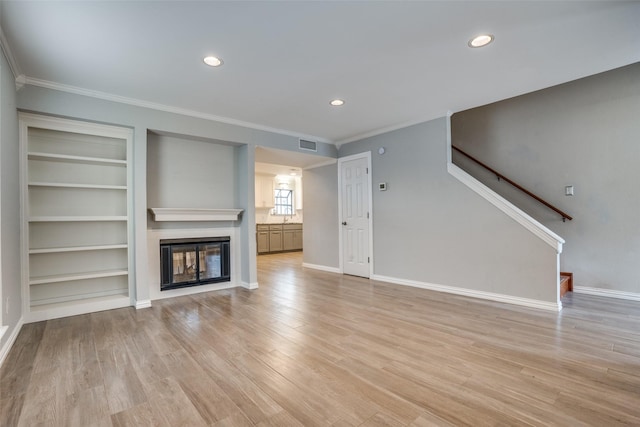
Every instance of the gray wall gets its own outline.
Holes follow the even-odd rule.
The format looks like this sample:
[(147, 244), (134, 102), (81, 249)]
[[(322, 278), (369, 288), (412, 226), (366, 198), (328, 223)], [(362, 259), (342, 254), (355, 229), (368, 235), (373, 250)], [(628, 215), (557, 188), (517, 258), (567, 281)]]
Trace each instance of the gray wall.
[[(447, 118), (442, 118), (340, 146), (339, 157), (368, 151), (372, 151), (374, 274), (395, 278), (556, 303), (557, 257), (555, 250), (447, 173)], [(382, 192), (377, 190), (378, 182), (388, 182), (388, 191)], [(378, 147), (387, 147), (383, 156), (377, 153)]]
[[(1, 275), (2, 295), (1, 308), (2, 324), (10, 327), (0, 342), (0, 349), (4, 346), (20, 320), (22, 313), (21, 282), (20, 269), (20, 229), (19, 144), (15, 80), (3, 52), (0, 56), (0, 167), (0, 210), (1, 224), (0, 233)], [(9, 312), (5, 313), (7, 297), (9, 300)]]
[[(563, 223), (559, 216), (527, 198), (459, 156), (454, 157), (455, 162), (567, 240), (561, 258), (561, 269), (574, 273), (574, 283), (579, 286), (640, 293), (640, 271), (637, 265), (640, 258), (640, 201), (638, 186), (640, 182), (640, 63), (486, 106), (458, 113), (452, 117), (452, 133), (453, 143), (573, 216), (574, 220)], [(575, 196), (564, 196), (565, 185), (575, 185)]]
[(339, 243), (338, 237), (339, 231), (338, 202), (338, 183), (337, 164), (303, 170), (303, 200), (304, 222), (303, 232), (304, 250), (303, 255), (304, 263), (339, 269), (339, 257), (338, 253)]
[[(237, 147), (209, 141), (196, 140), (149, 133), (147, 139), (147, 207), (180, 208), (236, 208), (236, 192), (240, 191), (237, 181), (237, 165), (235, 153)], [(148, 228), (155, 228), (181, 228), (186, 226), (195, 227), (216, 227), (216, 223), (175, 223), (155, 222), (149, 214)]]

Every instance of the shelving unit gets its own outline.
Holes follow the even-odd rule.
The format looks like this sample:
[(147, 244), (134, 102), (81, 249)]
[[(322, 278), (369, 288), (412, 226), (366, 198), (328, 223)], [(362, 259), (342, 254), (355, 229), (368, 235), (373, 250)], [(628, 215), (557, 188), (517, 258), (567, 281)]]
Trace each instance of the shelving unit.
[(131, 216), (132, 196), (132, 171), (130, 166), (132, 147), (132, 131), (128, 129), (29, 114), (20, 114), (20, 134), (22, 154), (23, 224), (23, 281), (25, 289), (25, 321), (35, 321), (132, 305), (132, 255), (130, 245), (132, 238)]

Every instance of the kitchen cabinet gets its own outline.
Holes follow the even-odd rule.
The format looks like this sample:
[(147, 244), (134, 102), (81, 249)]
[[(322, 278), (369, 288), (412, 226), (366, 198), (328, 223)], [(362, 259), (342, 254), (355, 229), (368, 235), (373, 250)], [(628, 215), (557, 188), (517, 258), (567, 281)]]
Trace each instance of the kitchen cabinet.
[(298, 251), (303, 249), (302, 233), (303, 227), (301, 223), (293, 224), (257, 224), (256, 228), (257, 250), (258, 254), (273, 253), (287, 251)]
[(257, 227), (257, 253), (260, 254), (269, 252), (269, 226), (260, 224)]
[(269, 246), (270, 252), (278, 252), (283, 250), (283, 237), (282, 233), (283, 233), (282, 225), (270, 225), (269, 228), (270, 229), (269, 234)]
[(302, 250), (302, 224), (283, 224), (283, 251), (289, 251)]
[(256, 174), (255, 177), (255, 206), (258, 208), (272, 208), (275, 206), (274, 191), (274, 176), (270, 175)]

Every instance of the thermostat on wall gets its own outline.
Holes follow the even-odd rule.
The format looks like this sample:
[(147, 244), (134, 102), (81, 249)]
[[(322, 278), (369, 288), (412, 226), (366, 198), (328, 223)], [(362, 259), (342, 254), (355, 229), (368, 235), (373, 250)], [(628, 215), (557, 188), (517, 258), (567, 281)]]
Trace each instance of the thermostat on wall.
[(382, 191), (386, 191), (387, 189), (387, 183), (385, 182), (381, 183), (379, 183), (379, 190)]

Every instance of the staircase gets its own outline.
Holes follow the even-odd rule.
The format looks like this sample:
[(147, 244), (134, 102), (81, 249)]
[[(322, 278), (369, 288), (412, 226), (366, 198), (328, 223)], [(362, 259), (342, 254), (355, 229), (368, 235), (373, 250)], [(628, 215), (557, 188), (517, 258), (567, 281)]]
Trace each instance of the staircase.
[(568, 292), (572, 291), (573, 289), (573, 273), (567, 272), (560, 272), (560, 298), (561, 298)]

